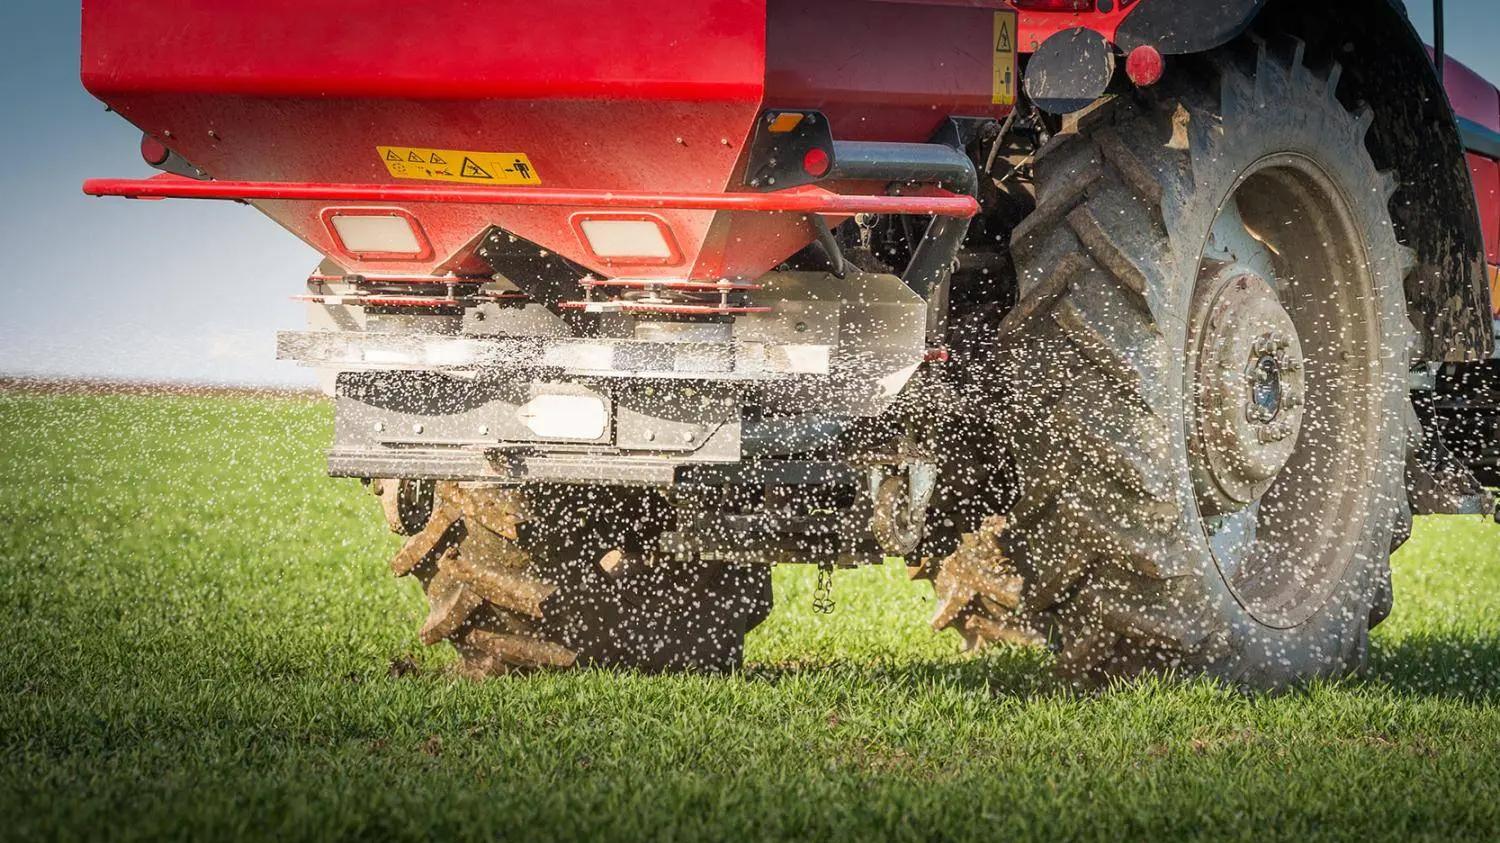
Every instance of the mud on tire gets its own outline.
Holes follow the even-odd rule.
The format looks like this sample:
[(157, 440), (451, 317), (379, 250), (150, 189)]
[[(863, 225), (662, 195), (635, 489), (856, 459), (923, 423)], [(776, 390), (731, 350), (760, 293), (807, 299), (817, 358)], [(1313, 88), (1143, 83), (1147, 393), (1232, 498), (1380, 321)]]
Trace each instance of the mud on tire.
[[(426, 645), (450, 642), (460, 655), (465, 672), (475, 675), (591, 666), (660, 671), (731, 671), (741, 666), (745, 634), (767, 616), (772, 604), (768, 567), (658, 561), (619, 542), (635, 534), (634, 524), (651, 522), (643, 498), (599, 493), (587, 500), (571, 500), (584, 492), (561, 490), (529, 490), (499, 487), (468, 487), (445, 481), (435, 485), (429, 519), (407, 541), (390, 565), (397, 576), (415, 576), (422, 584), (430, 609), (419, 636)], [(410, 517), (390, 521), (396, 532), (409, 532)], [(579, 521), (571, 512), (587, 512), (588, 521)], [(386, 481), (383, 497), (397, 484)]]
[[(1257, 688), (1357, 670), (1365, 660), (1369, 628), (1389, 608), (1389, 549), (1410, 529), (1403, 482), (1410, 412), (1406, 380), (1411, 336), (1402, 287), (1413, 257), (1395, 238), (1388, 206), (1398, 184), (1375, 167), (1363, 141), (1372, 117), (1338, 102), (1339, 66), (1309, 67), (1301, 42), (1247, 40), (1181, 70), (1155, 90), (1100, 101), (1041, 149), (1035, 167), (1038, 206), (1011, 238), (1021, 294), (984, 353), (1004, 392), (991, 421), (1019, 475), (1018, 499), (1004, 521), (992, 519), (951, 557), (924, 565), (941, 598), (934, 626), (956, 628), (968, 642), (1047, 640), (1064, 675), (1086, 682), (1159, 671), (1203, 672)], [(1238, 418), (1236, 336), (1214, 318), (1248, 308), (1271, 325), (1277, 300), (1296, 330), (1253, 337), (1274, 391), (1246, 369), (1248, 421)], [(1301, 408), (1291, 408), (1277, 390), (1295, 384)]]

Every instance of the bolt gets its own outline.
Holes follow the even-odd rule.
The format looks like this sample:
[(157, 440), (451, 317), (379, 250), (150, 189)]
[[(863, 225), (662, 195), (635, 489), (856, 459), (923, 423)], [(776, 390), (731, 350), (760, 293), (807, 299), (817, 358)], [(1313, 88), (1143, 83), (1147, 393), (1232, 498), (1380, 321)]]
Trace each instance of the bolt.
[(484, 436), (489, 435), (490, 430), (488, 425), (481, 425), (478, 430), (479, 435)]
[(685, 431), (681, 434), (681, 438), (684, 443), (690, 443), (694, 441), (695, 435), (692, 431)]
[(798, 333), (804, 333), (808, 331), (808, 326), (806, 322), (800, 321), (794, 325), (794, 331)]
[(648, 430), (643, 431), (642, 437), (645, 441), (649, 442), (654, 441), (656, 437), (656, 433), (652, 430), (646, 429)]
[(774, 177), (768, 176), (766, 179), (766, 183), (769, 185), (773, 185), (777, 182)]
[(1287, 422), (1281, 421), (1257, 430), (1257, 438), (1262, 444), (1266, 444), (1283, 441), (1291, 435), (1291, 427)]
[(374, 430), (377, 432), (382, 432), (386, 429), (384, 423), (380, 421), (376, 421), (373, 426)]
[(419, 423), (415, 423), (412, 427), (413, 433), (420, 434), (424, 432), (424, 428), (423, 424)]

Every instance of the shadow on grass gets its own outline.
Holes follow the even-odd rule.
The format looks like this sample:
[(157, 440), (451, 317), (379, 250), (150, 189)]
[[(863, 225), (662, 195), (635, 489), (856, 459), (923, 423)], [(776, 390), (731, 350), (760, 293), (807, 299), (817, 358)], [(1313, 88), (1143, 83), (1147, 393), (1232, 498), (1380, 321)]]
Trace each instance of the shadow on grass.
[(829, 680), (896, 689), (916, 689), (942, 687), (964, 692), (982, 692), (996, 698), (1030, 699), (1065, 692), (1067, 685), (1056, 679), (1050, 669), (1050, 658), (1043, 653), (1013, 647), (994, 647), (972, 657), (955, 656), (951, 659), (920, 661), (834, 659), (748, 663), (739, 674), (747, 682), (771, 685), (800, 680)]
[(1376, 640), (1365, 684), (1409, 696), (1445, 698), (1487, 703), (1500, 702), (1500, 634), (1476, 632), (1468, 634), (1443, 633), (1413, 634), (1394, 641)]
[[(1015, 648), (992, 648), (972, 658), (914, 662), (865, 662), (853, 660), (788, 661), (747, 665), (741, 675), (748, 681), (774, 685), (787, 680), (827, 678), (909, 688), (944, 686), (963, 691), (988, 693), (992, 697), (1026, 701), (1034, 698), (1079, 695), (1079, 690), (1052, 674), (1050, 657), (1043, 653)], [(1333, 683), (1350, 691), (1373, 690), (1410, 698), (1452, 699), (1472, 703), (1500, 703), (1500, 635), (1477, 632), (1470, 634), (1438, 633), (1408, 635), (1396, 641), (1375, 641), (1367, 673)], [(1161, 686), (1161, 676), (1096, 688), (1080, 695), (1090, 696), (1128, 690), (1142, 683)]]

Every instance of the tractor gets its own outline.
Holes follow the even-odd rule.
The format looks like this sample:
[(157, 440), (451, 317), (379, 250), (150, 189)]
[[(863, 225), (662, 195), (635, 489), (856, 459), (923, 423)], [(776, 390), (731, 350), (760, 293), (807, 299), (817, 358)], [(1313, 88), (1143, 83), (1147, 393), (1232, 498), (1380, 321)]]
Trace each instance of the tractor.
[(430, 605), (420, 639), (453, 647), (472, 676), (584, 667), (650, 671), (735, 671), (747, 635), (770, 612), (772, 564), (816, 564), (823, 609), (834, 570), (899, 558), (934, 590), (934, 628), (955, 630), (969, 649), (1000, 643), (1048, 648), (1061, 676), (1084, 687), (1138, 675), (1203, 675), (1246, 688), (1276, 688), (1362, 669), (1372, 628), (1392, 610), (1389, 556), (1410, 534), (1413, 514), (1493, 511), (1486, 487), (1500, 483), (1500, 289), (1500, 93), (1462, 65), (1419, 38), (1400, 0), (770, 0), (355, 3), (333, 0), (83, 0), (82, 83), (140, 131), (152, 178), (87, 180), (88, 195), (249, 203), (325, 256), (306, 281), (307, 329), (277, 335), (277, 356), (315, 369), (336, 417), (327, 473), (365, 482), (403, 543), (391, 570), (420, 583)]

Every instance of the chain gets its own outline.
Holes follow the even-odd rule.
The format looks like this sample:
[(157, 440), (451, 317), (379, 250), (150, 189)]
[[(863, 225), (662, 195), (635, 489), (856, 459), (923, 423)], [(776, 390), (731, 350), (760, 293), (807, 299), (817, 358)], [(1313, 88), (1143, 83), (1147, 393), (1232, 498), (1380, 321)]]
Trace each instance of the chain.
[(836, 605), (831, 596), (832, 590), (833, 576), (832, 565), (820, 565), (817, 576), (817, 580), (812, 603), (812, 608), (815, 614), (828, 614), (832, 613)]

